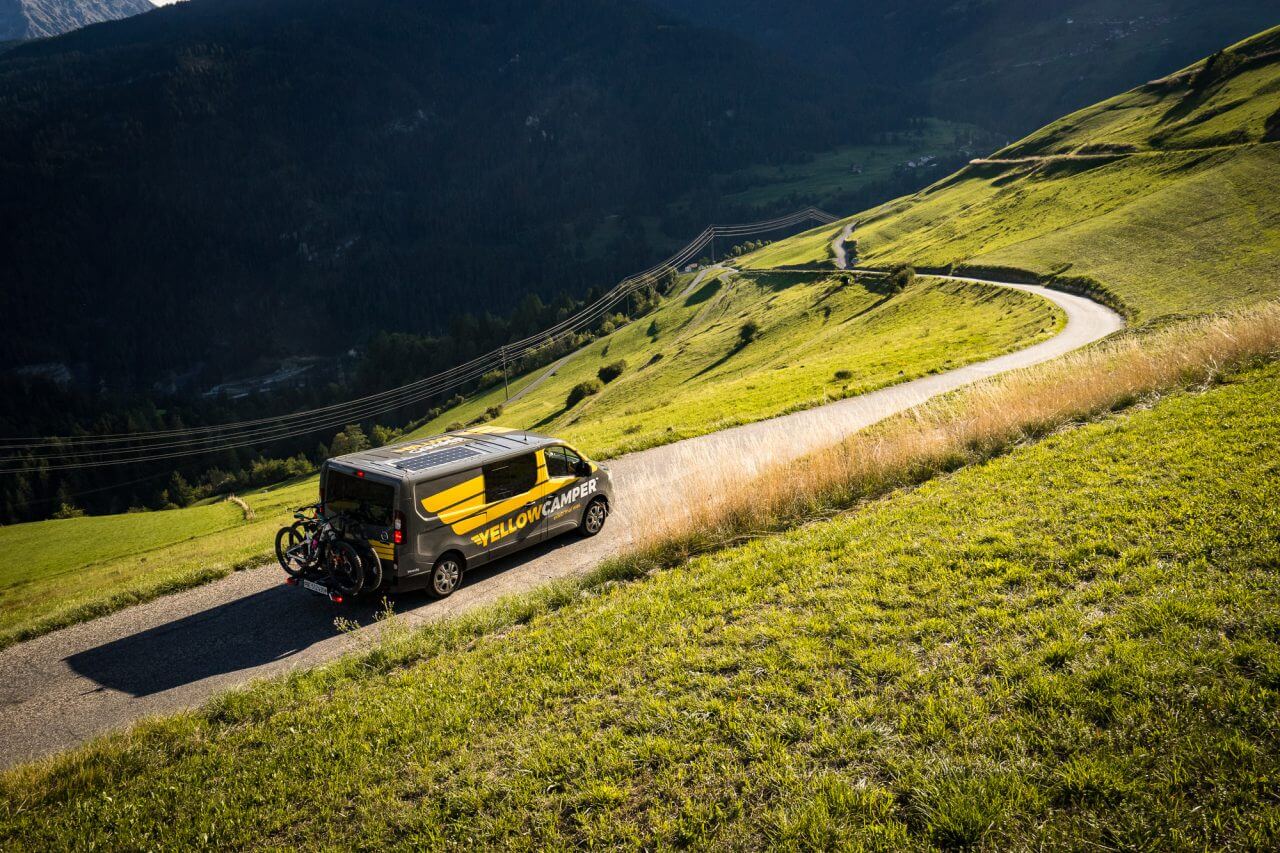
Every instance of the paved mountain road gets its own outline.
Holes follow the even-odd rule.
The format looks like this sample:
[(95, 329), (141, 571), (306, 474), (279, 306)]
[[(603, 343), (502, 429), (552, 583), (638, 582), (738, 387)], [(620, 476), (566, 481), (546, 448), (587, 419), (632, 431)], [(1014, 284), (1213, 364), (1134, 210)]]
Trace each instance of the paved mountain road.
[[(328, 661), (373, 639), (373, 607), (343, 608), (282, 583), (283, 572), (272, 566), (247, 571), (25, 642), (0, 651), (0, 725), (0, 767), (56, 752), (146, 716), (198, 706), (215, 694), (253, 680)], [(795, 458), (935, 396), (999, 373), (1046, 361), (1120, 330), (1123, 320), (1112, 311), (1081, 297), (1030, 285), (987, 282), (1038, 294), (1064, 308), (1068, 321), (1063, 331), (1052, 339), (1000, 357), (804, 411), (624, 456), (608, 463), (616, 482), (617, 505), (601, 536), (585, 540), (570, 535), (469, 573), (461, 590), (441, 603), (419, 594), (400, 596), (394, 605), (403, 620), (413, 625), (456, 615), (556, 579), (579, 575), (629, 544), (647, 505), (681, 500), (681, 482), (739, 468), (751, 472)], [(367, 626), (349, 634), (336, 631), (332, 619), (342, 613)]]

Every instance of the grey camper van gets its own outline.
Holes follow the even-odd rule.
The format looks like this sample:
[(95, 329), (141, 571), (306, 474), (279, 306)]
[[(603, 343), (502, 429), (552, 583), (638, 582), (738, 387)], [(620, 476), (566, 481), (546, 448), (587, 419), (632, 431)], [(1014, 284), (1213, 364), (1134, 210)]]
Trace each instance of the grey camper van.
[[(344, 535), (377, 556), (377, 587), (393, 592), (423, 589), (438, 599), (449, 595), (460, 585), (464, 571), (573, 529), (589, 537), (601, 532), (613, 499), (609, 472), (561, 440), (534, 433), (486, 425), (328, 459), (321, 469), (319, 515), (344, 519)], [(328, 592), (320, 578), (302, 584), (317, 591)]]

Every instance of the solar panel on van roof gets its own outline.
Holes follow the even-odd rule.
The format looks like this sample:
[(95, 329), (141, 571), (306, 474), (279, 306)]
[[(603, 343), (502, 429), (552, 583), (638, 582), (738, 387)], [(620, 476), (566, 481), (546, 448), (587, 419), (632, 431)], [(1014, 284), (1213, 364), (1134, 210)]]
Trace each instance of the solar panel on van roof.
[(418, 471), (479, 455), (477, 451), (471, 450), (465, 447), (454, 447), (443, 450), (427, 453), (394, 463), (394, 467), (407, 471)]

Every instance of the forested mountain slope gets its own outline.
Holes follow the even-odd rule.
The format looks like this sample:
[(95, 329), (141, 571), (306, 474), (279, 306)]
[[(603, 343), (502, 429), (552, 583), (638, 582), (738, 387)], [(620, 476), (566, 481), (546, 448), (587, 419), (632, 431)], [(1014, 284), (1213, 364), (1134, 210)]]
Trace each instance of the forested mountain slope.
[(1280, 21), (1280, 11), (1271, 0), (1230, 0), (1208, 4), (1191, 0), (1058, 0), (1030, 3), (1019, 0), (912, 0), (890, 3), (867, 0), (814, 0), (802, 4), (780, 0), (657, 0), (662, 5), (699, 21), (719, 26), (808, 63), (843, 73), (848, 78), (900, 86), (919, 95), (932, 114), (978, 123), (1011, 134), (1022, 133), (1056, 117), (1157, 76)]
[[(901, 99), (861, 87), (837, 105), (825, 100), (817, 76), (734, 38), (685, 25), (629, 0), (431, 4), (397, 0), (193, 0), (140, 17), (17, 48), (0, 59), (0, 184), (21, 190), (0, 196), (0, 249), (8, 270), (0, 294), (0, 366), (55, 362), (84, 366), (89, 385), (142, 383), (162, 370), (249, 362), (252, 356), (343, 351), (371, 329), (440, 330), (460, 314), (507, 313), (523, 293), (580, 292), (652, 263), (656, 253), (636, 228), (601, 246), (589, 239), (609, 216), (651, 213), (713, 173), (830, 146), (894, 124), (909, 111)], [(710, 211), (699, 209), (664, 225), (683, 239), (705, 226)]]

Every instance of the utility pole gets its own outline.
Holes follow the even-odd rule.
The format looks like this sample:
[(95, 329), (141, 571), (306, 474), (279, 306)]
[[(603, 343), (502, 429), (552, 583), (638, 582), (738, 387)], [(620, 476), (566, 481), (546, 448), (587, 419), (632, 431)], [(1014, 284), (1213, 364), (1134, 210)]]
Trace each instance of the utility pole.
[(509, 402), (510, 397), (509, 392), (507, 370), (507, 361), (505, 351), (505, 345), (500, 347), (500, 353), (502, 361), (502, 368), (504, 388), (504, 402)]

